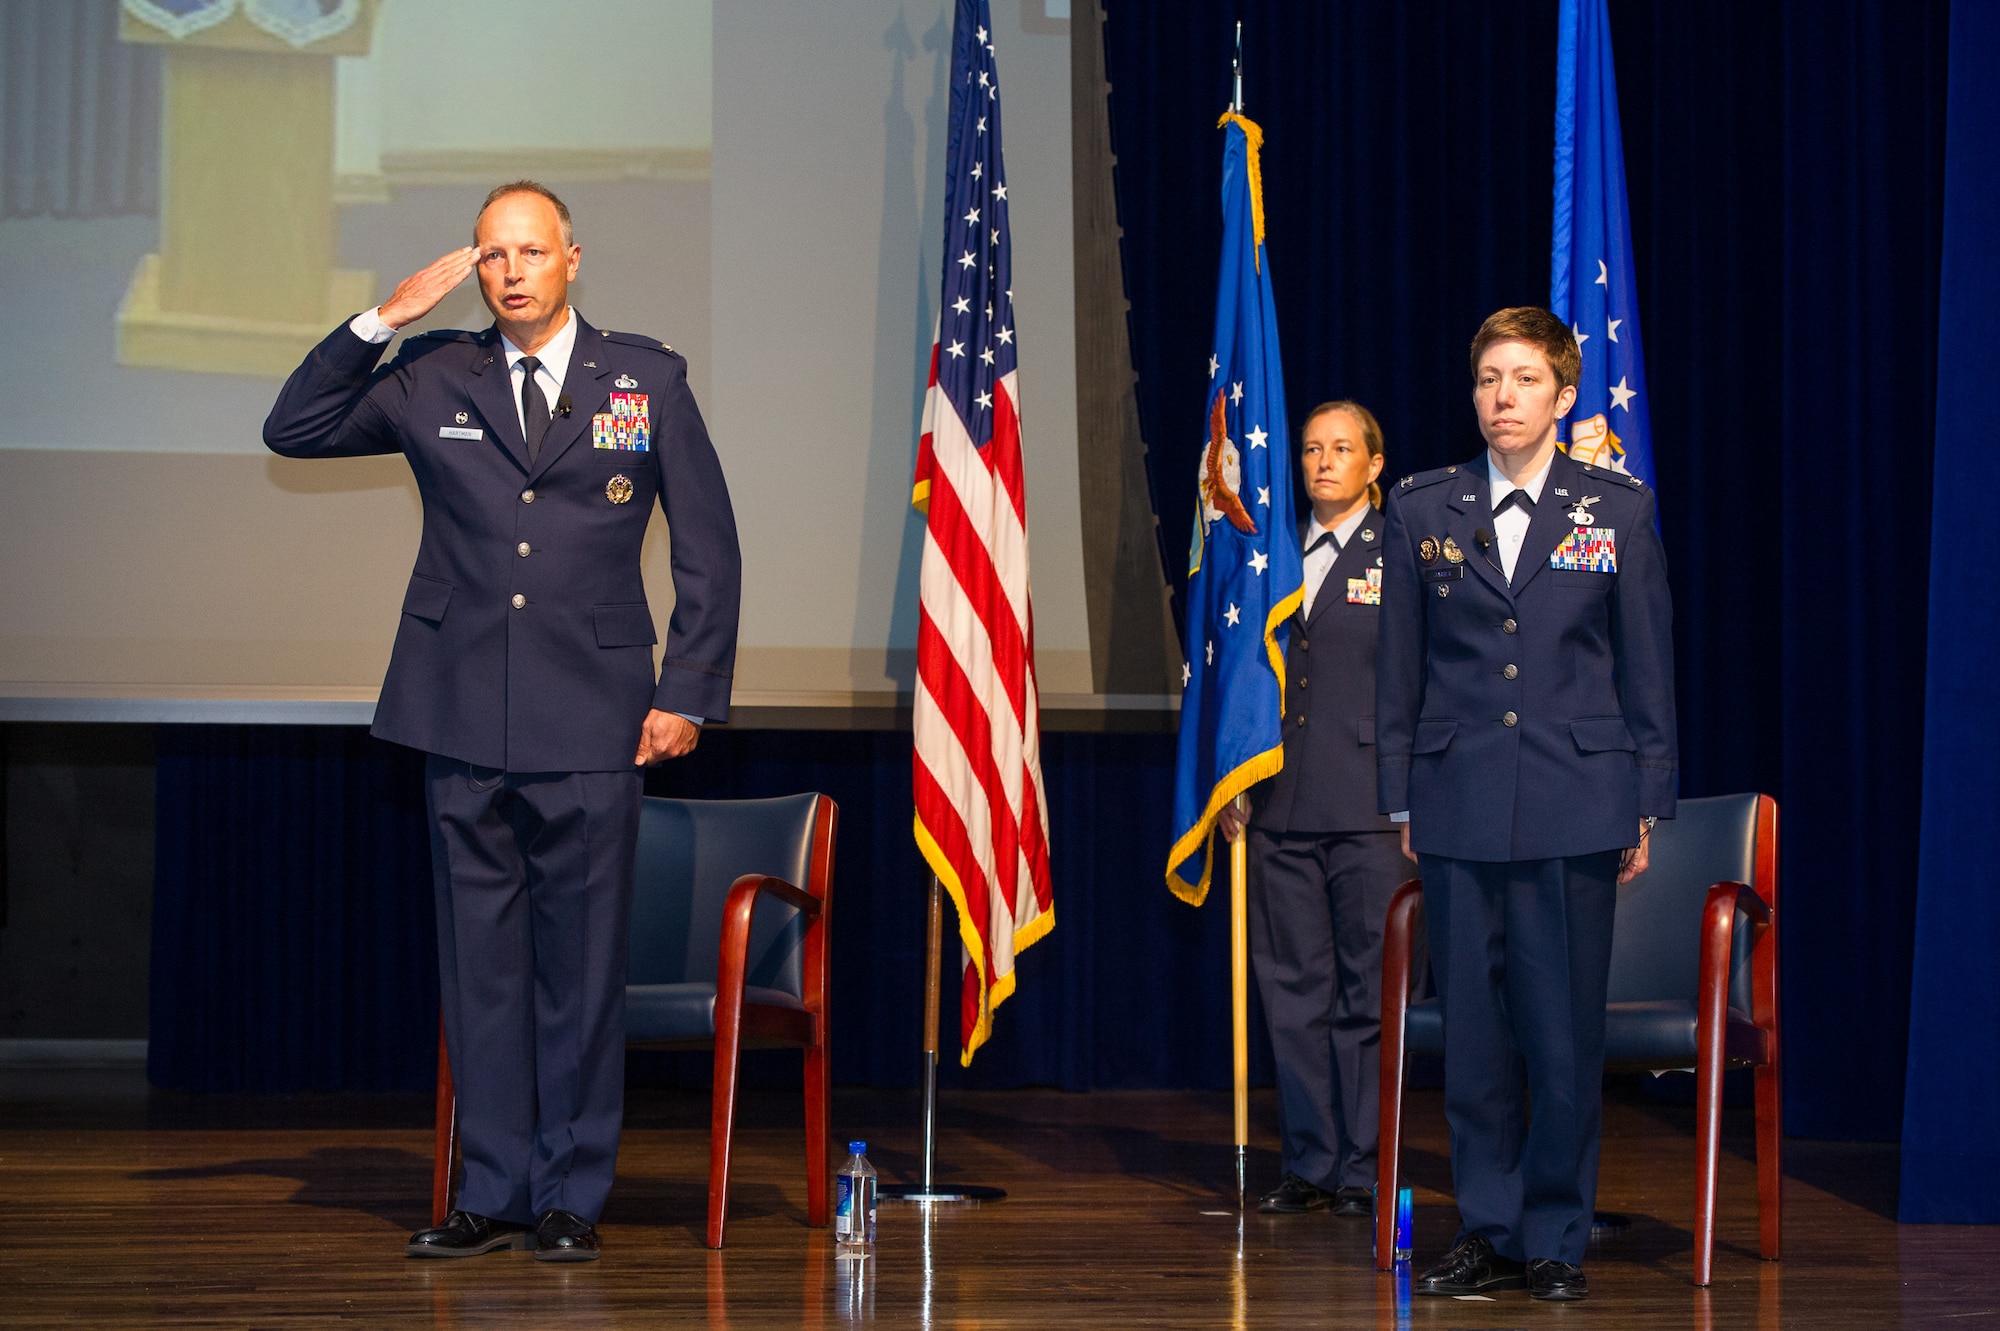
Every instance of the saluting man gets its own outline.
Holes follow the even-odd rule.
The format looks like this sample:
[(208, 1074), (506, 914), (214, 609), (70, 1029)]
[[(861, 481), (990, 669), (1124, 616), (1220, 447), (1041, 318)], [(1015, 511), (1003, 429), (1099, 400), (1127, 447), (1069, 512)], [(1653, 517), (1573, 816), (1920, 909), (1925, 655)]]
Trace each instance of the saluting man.
[[(612, 1182), (622, 1118), (627, 933), (644, 766), (692, 750), (702, 721), (727, 718), (738, 621), (741, 559), (725, 479), (675, 353), (654, 339), (590, 328), (566, 301), (581, 259), (567, 207), (545, 187), (522, 180), (493, 190), (474, 223), (474, 246), (453, 251), (400, 284), (387, 302), (334, 330), (290, 377), (264, 427), (267, 446), (290, 457), (404, 453), (424, 501), (423, 534), (373, 727), (375, 736), (426, 751), (444, 1030), (457, 1090), (465, 1170), (456, 1211), (409, 1241), (411, 1256), (467, 1257), (501, 1248), (534, 1248), (537, 1260), (590, 1261), (600, 1253), (595, 1227)], [(654, 503), (663, 505), (672, 533), (676, 602), (659, 677), (639, 554)], [(444, 329), (409, 339), (388, 368), (376, 368), (387, 342), (475, 271), (495, 324), (480, 333)]]
[(1446, 1102), (1461, 1228), (1456, 1246), (1416, 1282), (1420, 1294), (1465, 1295), (1525, 1287), (1538, 1299), (1579, 1300), (1588, 1294), (1581, 1263), (1592, 1223), (1598, 1162), (1605, 1018), (1616, 888), (1646, 870), (1651, 825), (1676, 811), (1677, 763), (1669, 593), (1652, 492), (1634, 476), (1575, 462), (1556, 448), (1557, 421), (1573, 406), (1582, 361), (1572, 331), (1545, 309), (1503, 309), (1484, 322), (1471, 346), (1475, 412), (1488, 448), (1483, 458), (1400, 480), (1388, 505), (1377, 681), (1378, 807), (1400, 820), (1420, 863), (1432, 969), (1444, 1007)]

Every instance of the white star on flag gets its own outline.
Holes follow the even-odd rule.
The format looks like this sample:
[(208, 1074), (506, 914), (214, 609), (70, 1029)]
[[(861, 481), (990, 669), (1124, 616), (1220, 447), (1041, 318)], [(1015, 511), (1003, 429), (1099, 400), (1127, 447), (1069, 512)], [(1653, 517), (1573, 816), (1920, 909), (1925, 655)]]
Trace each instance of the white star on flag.
[(975, 208), (969, 210), (964, 219), (967, 224), (976, 224), (979, 219), (979, 210)]
[(1211, 379), (1214, 378), (1219, 369), (1219, 360), (1212, 354), (1209, 361), (1209, 374)]
[(946, 350), (948, 354), (954, 357), (962, 357), (964, 353), (963, 343), (955, 340), (947, 346)]
[(1207, 664), (1212, 665), (1214, 660), (1214, 644), (1211, 639), (1206, 646), (1205, 658)]
[(973, 267), (976, 262), (974, 255), (969, 251), (964, 254), (958, 262), (962, 267), (969, 268)]
[(1265, 448), (1268, 437), (1267, 432), (1260, 426), (1250, 430), (1246, 436), (1252, 449)]
[(1185, 687), (1191, 682), (1191, 668), (1188, 664), (1184, 662), (1183, 669), (1183, 686)]
[(1627, 387), (1629, 376), (1621, 376), (1619, 383), (1609, 388), (1612, 399), (1612, 407), (1630, 411), (1629, 401), (1637, 395), (1636, 391)]
[(1228, 607), (1225, 616), (1226, 623), (1234, 627), (1240, 623), (1241, 613), (1236, 604), (1232, 603)]
[(1608, 336), (1610, 341), (1615, 343), (1619, 341), (1617, 334), (1617, 329), (1624, 320), (1616, 319), (1609, 319), (1607, 315), (1608, 329)]
[(1251, 568), (1261, 576), (1268, 566), (1268, 557), (1263, 551), (1255, 551), (1249, 562)]
[(962, 296), (953, 302), (952, 307), (956, 313), (963, 315), (970, 313), (970, 303), (968, 298)]
[(1605, 262), (1601, 259), (1597, 261), (1599, 269), (1599, 275), (1594, 280), (1594, 284), (1608, 286), (1608, 272)]
[(1231, 401), (1235, 404), (1239, 404), (1243, 396), (1243, 386), (1241, 382), (1237, 382), (1233, 384), (1231, 392)]
[(1269, 487), (1258, 487), (1257, 492), (1257, 503), (1261, 506), (1269, 506)]
[(975, 400), (981, 408), (990, 408), (992, 404), (992, 395), (987, 392), (982, 392), (976, 396)]
[(1573, 325), (1572, 330), (1574, 336), (1580, 350), (1583, 343), (1587, 341), (1590, 335), (1581, 333), (1580, 329)]

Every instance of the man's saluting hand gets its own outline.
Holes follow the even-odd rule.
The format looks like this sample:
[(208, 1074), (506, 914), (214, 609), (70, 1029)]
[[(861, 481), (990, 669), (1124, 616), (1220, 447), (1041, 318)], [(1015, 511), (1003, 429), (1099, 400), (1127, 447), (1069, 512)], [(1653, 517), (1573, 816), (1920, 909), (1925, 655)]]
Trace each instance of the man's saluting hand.
[(378, 316), (389, 327), (399, 329), (425, 316), (473, 272), (478, 254), (476, 247), (466, 246), (448, 253), (400, 283), (387, 301), (380, 306)]

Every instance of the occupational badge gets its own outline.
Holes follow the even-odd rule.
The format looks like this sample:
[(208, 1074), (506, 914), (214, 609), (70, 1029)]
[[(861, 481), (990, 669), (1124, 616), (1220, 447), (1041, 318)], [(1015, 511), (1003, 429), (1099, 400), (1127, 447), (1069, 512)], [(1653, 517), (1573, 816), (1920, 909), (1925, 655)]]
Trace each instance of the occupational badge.
[(1594, 525), (1594, 518), (1588, 506), (1601, 500), (1601, 496), (1586, 496), (1578, 501), (1566, 515), (1578, 528), (1587, 528)]
[(1427, 565), (1436, 563), (1440, 553), (1439, 544), (1435, 537), (1426, 536), (1421, 540), (1418, 550), (1419, 556), (1422, 562)]
[(606, 487), (606, 496), (611, 503), (622, 505), (630, 500), (634, 491), (633, 482), (622, 474), (612, 476)]
[(1462, 563), (1464, 559), (1464, 554), (1453, 538), (1448, 535), (1442, 542), (1442, 552), (1446, 560), (1454, 564)]
[(631, 390), (638, 386), (637, 381), (628, 375), (621, 373), (614, 382), (616, 387), (621, 390)]

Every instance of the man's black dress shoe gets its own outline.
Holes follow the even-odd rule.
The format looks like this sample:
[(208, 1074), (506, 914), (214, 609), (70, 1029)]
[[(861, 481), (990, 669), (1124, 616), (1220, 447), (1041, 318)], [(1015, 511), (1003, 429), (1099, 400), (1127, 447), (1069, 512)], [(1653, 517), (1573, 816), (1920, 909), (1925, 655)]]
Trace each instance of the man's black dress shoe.
[(1424, 1295), (1453, 1296), (1489, 1293), (1498, 1290), (1522, 1289), (1529, 1281), (1523, 1264), (1497, 1254), (1486, 1239), (1474, 1236), (1463, 1240), (1452, 1249), (1441, 1263), (1426, 1270), (1413, 1284), (1413, 1292)]
[(593, 1225), (566, 1211), (553, 1209), (541, 1215), (536, 1228), (536, 1261), (576, 1262), (597, 1260), (600, 1255), (600, 1243)]
[(1336, 1190), (1331, 1208), (1333, 1215), (1341, 1217), (1370, 1217), (1373, 1213), (1373, 1194), (1370, 1189), (1353, 1186), (1344, 1186)]
[(1529, 1294), (1534, 1299), (1552, 1301), (1578, 1301), (1588, 1297), (1587, 1281), (1581, 1267), (1552, 1259), (1533, 1259), (1527, 1265)]
[(519, 1223), (497, 1220), (458, 1210), (452, 1210), (443, 1225), (415, 1232), (406, 1248), (408, 1256), (425, 1258), (450, 1258), (480, 1255), (500, 1248), (525, 1249), (535, 1247), (535, 1234), (530, 1227)]
[(1258, 1210), (1265, 1213), (1297, 1214), (1329, 1208), (1335, 1201), (1334, 1193), (1307, 1182), (1288, 1171), (1279, 1187), (1260, 1199)]

